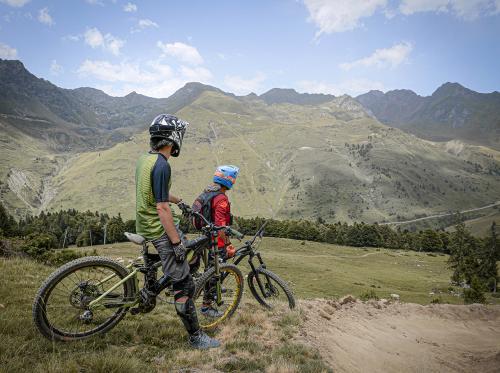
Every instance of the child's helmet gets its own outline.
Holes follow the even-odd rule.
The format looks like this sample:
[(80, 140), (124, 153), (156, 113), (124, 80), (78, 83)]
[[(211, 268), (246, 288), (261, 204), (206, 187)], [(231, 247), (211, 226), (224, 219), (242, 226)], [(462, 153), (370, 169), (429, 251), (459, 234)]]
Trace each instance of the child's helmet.
[(239, 169), (237, 166), (229, 165), (221, 165), (223, 166), (218, 166), (216, 170), (213, 178), (213, 182), (221, 185), (227, 187), (225, 188), (231, 189), (236, 181), (236, 179), (239, 173)]

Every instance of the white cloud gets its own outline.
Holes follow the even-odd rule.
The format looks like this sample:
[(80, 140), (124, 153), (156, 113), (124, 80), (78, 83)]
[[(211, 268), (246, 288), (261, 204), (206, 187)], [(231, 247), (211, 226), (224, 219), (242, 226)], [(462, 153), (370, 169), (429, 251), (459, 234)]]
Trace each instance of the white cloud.
[(201, 67), (192, 68), (183, 66), (177, 71), (173, 70), (170, 66), (158, 61), (149, 62), (144, 66), (139, 63), (122, 62), (117, 64), (114, 64), (104, 60), (85, 60), (81, 65), (77, 71), (82, 78), (93, 78), (105, 83), (94, 85), (112, 95), (123, 95), (135, 91), (153, 97), (167, 97), (185, 84), (190, 81), (197, 81), (210, 82), (212, 75), (209, 70)]
[(58, 64), (56, 60), (52, 60), (50, 67), (50, 73), (55, 76), (56, 76), (64, 72), (64, 70), (62, 66)]
[(224, 80), (224, 84), (226, 85), (230, 92), (240, 95), (248, 94), (252, 92), (256, 93), (260, 91), (262, 87), (262, 83), (266, 80), (266, 76), (262, 72), (258, 72), (253, 78), (247, 79), (240, 76), (226, 76)]
[(62, 40), (67, 41), (71, 41), (76, 42), (80, 40), (80, 35), (73, 35), (69, 34), (69, 35), (64, 36), (63, 35)]
[(42, 23), (50, 26), (54, 24), (53, 18), (51, 16), (47, 7), (44, 8), (39, 10), (38, 16), (38, 20)]
[(96, 48), (104, 45), (104, 38), (101, 32), (96, 28), (91, 28), (86, 31), (84, 35), (85, 41), (85, 43), (93, 48)]
[(375, 67), (380, 68), (389, 67), (393, 68), (408, 60), (408, 57), (414, 47), (409, 42), (403, 42), (388, 48), (376, 49), (371, 55), (351, 62), (347, 62), (340, 64), (340, 68), (347, 71), (357, 67)]
[(402, 0), (399, 8), (401, 12), (406, 15), (409, 15), (420, 12), (434, 12), (438, 13), (443, 12), (448, 12), (453, 14), (460, 18), (468, 20), (473, 20), (483, 15), (492, 15), (500, 12), (500, 0)]
[(91, 28), (86, 31), (84, 35), (85, 43), (91, 47), (94, 48), (100, 47), (104, 50), (111, 53), (116, 56), (120, 55), (120, 50), (126, 42), (110, 34), (103, 35), (97, 28)]
[(126, 12), (136, 12), (138, 8), (137, 9), (137, 5), (129, 2), (125, 6), (124, 4), (123, 10)]
[(169, 55), (174, 57), (184, 62), (194, 65), (198, 65), (203, 63), (203, 59), (198, 51), (195, 47), (179, 42), (172, 43), (166, 44), (158, 40), (157, 46), (163, 51), (164, 55)]
[(159, 27), (157, 23), (149, 19), (140, 19), (138, 25), (142, 28), (153, 27), (157, 28)]
[(331, 94), (338, 96), (345, 94), (355, 96), (373, 90), (384, 90), (384, 85), (380, 82), (362, 79), (353, 79), (334, 84), (318, 81), (313, 81), (305, 80), (298, 82), (298, 87), (299, 91), (310, 93), (318, 93)]
[(0, 42), (0, 58), (7, 59), (16, 59), (17, 57), (17, 50), (14, 48), (13, 48), (6, 44)]
[(0, 2), (8, 5), (14, 7), (21, 7), (23, 6), (31, 0), (0, 0)]
[(93, 5), (97, 5), (104, 6), (104, 3), (102, 1), (98, 0), (86, 0), (87, 3)]
[(309, 21), (314, 23), (318, 28), (316, 35), (317, 38), (322, 34), (328, 34), (336, 32), (341, 32), (351, 30), (357, 28), (360, 24), (360, 19), (372, 16), (379, 8), (383, 9), (387, 5), (387, 0), (352, 0), (348, 1), (342, 0), (303, 0), (309, 12)]
[(209, 82), (212, 78), (212, 73), (207, 69), (203, 67), (196, 67), (192, 68), (184, 66), (180, 66), (180, 71), (183, 77), (184, 77), (190, 81), (200, 82), (204, 83)]

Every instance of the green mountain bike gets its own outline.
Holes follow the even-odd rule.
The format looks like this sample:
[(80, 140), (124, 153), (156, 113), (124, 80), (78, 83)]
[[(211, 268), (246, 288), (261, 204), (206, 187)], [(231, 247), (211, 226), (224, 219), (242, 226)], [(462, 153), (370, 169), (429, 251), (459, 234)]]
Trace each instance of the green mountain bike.
[[(157, 271), (162, 265), (158, 254), (149, 253), (149, 241), (140, 235), (127, 233), (128, 240), (142, 247), (141, 257), (126, 266), (106, 257), (94, 256), (77, 259), (64, 265), (51, 274), (41, 286), (35, 297), (33, 305), (33, 318), (36, 326), (42, 335), (52, 340), (65, 341), (79, 340), (101, 333), (105, 333), (117, 325), (128, 313), (135, 315), (151, 312), (156, 307), (156, 299), (147, 299), (140, 295), (139, 274), (144, 276), (143, 286), (147, 289), (155, 289), (157, 295), (170, 288), (172, 282), (164, 275), (157, 279)], [(198, 269), (200, 261), (204, 261), (206, 269), (204, 273), (195, 277), (196, 290), (194, 296), (195, 304), (199, 307), (201, 298), (210, 298), (212, 306), (218, 309), (217, 317), (207, 317), (199, 315), (201, 327), (207, 329), (214, 328), (234, 313), (240, 303), (243, 292), (244, 283), (242, 274), (236, 265), (221, 263), (218, 256), (217, 237), (219, 231), (224, 230), (227, 234), (241, 238), (244, 236), (229, 227), (220, 227), (209, 223), (202, 229), (203, 235), (186, 243), (187, 256), (194, 273)], [(212, 266), (207, 265), (209, 254), (215, 259)]]

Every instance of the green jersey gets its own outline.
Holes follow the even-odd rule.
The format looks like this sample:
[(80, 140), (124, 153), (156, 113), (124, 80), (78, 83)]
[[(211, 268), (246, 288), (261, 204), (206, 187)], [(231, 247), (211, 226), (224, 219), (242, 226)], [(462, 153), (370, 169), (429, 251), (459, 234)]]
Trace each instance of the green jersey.
[[(137, 162), (135, 177), (136, 185), (136, 233), (150, 239), (155, 239), (160, 237), (166, 233), (157, 213), (156, 204), (160, 202), (168, 202), (169, 191), (171, 184), (171, 170), (167, 158), (161, 154), (150, 152), (142, 155)], [(179, 224), (179, 218), (172, 212), (174, 219), (174, 224)]]

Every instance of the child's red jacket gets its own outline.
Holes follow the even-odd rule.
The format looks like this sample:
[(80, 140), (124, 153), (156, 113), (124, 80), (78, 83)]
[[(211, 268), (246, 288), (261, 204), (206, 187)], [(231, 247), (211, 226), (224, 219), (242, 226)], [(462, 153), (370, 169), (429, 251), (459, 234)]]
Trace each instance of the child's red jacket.
[[(222, 193), (215, 196), (212, 200), (212, 220), (215, 225), (222, 226), (229, 226), (231, 223), (231, 216), (230, 203), (228, 197), (223, 193)], [(223, 238), (219, 236), (218, 241), (218, 247), (223, 248), (226, 246)]]

